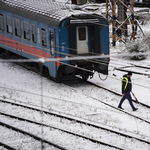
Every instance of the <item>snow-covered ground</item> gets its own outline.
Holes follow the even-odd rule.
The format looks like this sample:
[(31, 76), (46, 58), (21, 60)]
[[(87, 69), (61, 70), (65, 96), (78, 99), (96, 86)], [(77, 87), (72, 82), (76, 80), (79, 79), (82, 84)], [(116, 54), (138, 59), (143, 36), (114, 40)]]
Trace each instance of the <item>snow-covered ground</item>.
[[(0, 96), (5, 99), (9, 99), (17, 101), (22, 101), (23, 103), (32, 104), (36, 105), (41, 106), (41, 91), (43, 94), (43, 96), (48, 96), (43, 98), (43, 106), (48, 109), (57, 111), (90, 120), (94, 122), (97, 122), (101, 125), (114, 128), (126, 133), (127, 132), (132, 135), (139, 136), (150, 139), (150, 125), (127, 115), (111, 108), (87, 96), (91, 95), (105, 102), (112, 104), (117, 107), (120, 98), (104, 90), (96, 88), (91, 88), (87, 87), (83, 84), (78, 85), (78, 87), (74, 90), (69, 87), (62, 84), (56, 83), (48, 79), (44, 78), (37, 74), (11, 63), (0, 63), (0, 67), (2, 71), (0, 73), (1, 78), (0, 83)], [(110, 70), (110, 77), (105, 81), (101, 81), (96, 74), (92, 80), (92, 81), (96, 83), (106, 87), (111, 88), (119, 92), (121, 88), (119, 77), (121, 77), (124, 73), (119, 72)], [(149, 86), (149, 78), (141, 76), (133, 75), (133, 88), (137, 96), (139, 101), (144, 101), (149, 93), (145, 94), (142, 93), (146, 90), (141, 90), (140, 87), (135, 89), (134, 80), (137, 84), (137, 78), (141, 80), (140, 84), (144, 84), (145, 86)], [(17, 109), (7, 106), (7, 112), (12, 112), (12, 114), (18, 114), (22, 116), (32, 116), (33, 113), (26, 114), (18, 108)], [(139, 110), (133, 113), (127, 101), (123, 105), (126, 111), (128, 111), (136, 115), (141, 115), (140, 113), (149, 113), (149, 109), (143, 110)], [(117, 76), (117, 80), (111, 77), (112, 73), (115, 73)], [(134, 149), (133, 145), (135, 141), (133, 139), (133, 143), (127, 148)], [(6, 109), (1, 103), (1, 111), (6, 111)], [(98, 131), (91, 136), (98, 137)], [(149, 149), (148, 145), (147, 147), (139, 147), (139, 149)], [(39, 118), (41, 117), (35, 114), (33, 118)], [(125, 141), (118, 141), (125, 146)], [(90, 148), (88, 144), (89, 150), (93, 147), (93, 143)], [(110, 139), (108, 136), (104, 141)], [(85, 147), (81, 149), (88, 149), (86, 145)], [(30, 93), (34, 93), (38, 95), (29, 94)], [(148, 114), (147, 114), (148, 118), (146, 119), (150, 120)], [(2, 121), (6, 119), (1, 117)], [(15, 90), (10, 90), (6, 88), (14, 89)], [(20, 90), (25, 91), (20, 93)], [(91, 114), (96, 113), (96, 116)], [(9, 123), (11, 121), (5, 121)], [(74, 149), (80, 149), (77, 147)], [(25, 94), (24, 92), (29, 92)], [(86, 127), (84, 132), (86, 132)], [(80, 130), (80, 128), (77, 129)]]
[[(138, 136), (140, 135), (146, 138), (150, 139), (150, 126), (148, 124), (128, 116), (125, 114), (108, 107), (101, 103), (92, 99), (87, 95), (91, 95), (105, 102), (112, 104), (117, 107), (119, 102), (120, 98), (104, 90), (96, 88), (88, 87), (83, 84), (79, 84), (75, 90), (62, 84), (56, 83), (48, 79), (44, 78), (37, 74), (27, 70), (21, 67), (11, 63), (0, 63), (0, 67), (2, 71), (0, 73), (1, 78), (0, 83), (0, 96), (5, 99), (11, 99), (17, 101), (21, 101), (25, 103), (41, 106), (41, 93), (43, 93), (43, 96), (48, 96), (45, 98), (43, 98), (43, 106), (48, 109), (63, 112), (75, 116), (84, 118), (98, 123), (107, 127), (110, 127)], [(150, 80), (147, 76), (137, 75), (133, 75), (132, 79), (133, 85), (133, 90), (139, 101), (146, 103), (149, 103), (149, 90)], [(102, 81), (99, 79), (97, 74), (95, 74), (94, 78), (89, 80), (105, 87), (110, 88), (120, 93), (121, 93), (121, 78), (124, 73), (119, 71), (113, 70), (114, 64), (110, 62), (110, 70), (108, 79), (106, 81)], [(149, 109), (141, 108), (141, 106), (139, 111), (133, 112), (132, 111), (127, 101), (123, 105), (124, 109), (129, 112), (133, 113), (134, 115), (140, 116), (144, 113), (143, 118), (150, 120), (149, 115)], [(18, 109), (14, 109), (7, 107), (8, 112), (16, 113), (22, 116), (26, 116), (28, 114), (24, 114)], [(117, 59), (119, 60), (116, 63), (125, 65), (130, 61), (128, 60)], [(147, 64), (149, 61), (149, 57), (147, 60), (135, 62), (133, 63), (140, 64), (138, 63)], [(1, 111), (6, 111), (6, 108), (1, 105)], [(130, 149), (134, 149), (132, 144), (136, 141), (132, 142)], [(97, 133), (93, 133), (93, 136), (97, 136)], [(88, 149), (86, 145), (85, 147), (81, 149)], [(34, 93), (38, 95), (29, 94), (30, 93)], [(120, 143), (124, 143), (124, 141), (119, 141)], [(89, 149), (93, 148), (88, 145)], [(14, 89), (15, 90), (6, 89), (8, 88)], [(149, 149), (146, 145), (145, 149)], [(96, 116), (91, 114), (96, 113)], [(138, 106), (136, 103), (135, 105), (137, 108)], [(113, 76), (114, 73), (117, 76)], [(1, 119), (4, 120), (3, 116)], [(139, 149), (143, 148), (144, 147), (140, 147)], [(23, 93), (27, 91), (28, 93)], [(31, 115), (33, 113), (28, 113)], [(37, 116), (32, 117), (36, 118)]]
[[(109, 107), (95, 100), (90, 97), (91, 95), (96, 98), (100, 100), (111, 104), (117, 107), (121, 97), (113, 95), (113, 94), (101, 89), (92, 86), (90, 87), (81, 83), (75, 88), (70, 89), (70, 87), (60, 83), (56, 83), (33, 72), (25, 69), (12, 63), (0, 63), (0, 98), (5, 99), (10, 99), (13, 101), (36, 105), (42, 107), (41, 105), (48, 110), (53, 110), (68, 114), (73, 116), (80, 117), (90, 120), (92, 122), (96, 122), (103, 126), (114, 129), (119, 130), (122, 132), (129, 133), (134, 136), (143, 137), (143, 139), (150, 139), (150, 125), (137, 119), (130, 117), (124, 113)], [(97, 74), (94, 75), (93, 79), (88, 79), (95, 83), (121, 93), (121, 77), (126, 73), (114, 70), (115, 67), (122, 66), (126, 66), (130, 63), (134, 63), (134, 64), (150, 66), (150, 57), (147, 57), (147, 59), (139, 61), (134, 61), (127, 58), (121, 58), (115, 57), (117, 53), (122, 51), (125, 47), (123, 43), (117, 43), (116, 47), (110, 46), (110, 50), (111, 54), (110, 58), (109, 75), (107, 80), (103, 81), (100, 80)], [(150, 105), (150, 77), (146, 76), (133, 74), (132, 79), (133, 87), (133, 91), (137, 97), (139, 101)], [(87, 150), (108, 149), (107, 147), (98, 145), (94, 145), (93, 143), (71, 137), (66, 138), (67, 134), (65, 137), (61, 136), (60, 140), (73, 147), (68, 148), (76, 150), (83, 149)], [(143, 145), (135, 141), (134, 138), (131, 142), (121, 139), (116, 143), (118, 146), (120, 142), (124, 149), (141, 150), (150, 150), (150, 145), (145, 144)], [(21, 116), (26, 116), (35, 118), (41, 120), (39, 114), (34, 113), (30, 111), (27, 115), (25, 111), (24, 111), (9, 105), (6, 109), (1, 103), (0, 107), (0, 111), (7, 111), (13, 114), (18, 114)], [(135, 104), (134, 105), (140, 108), (135, 112), (133, 112), (127, 100), (123, 103), (123, 108), (127, 111), (135, 115), (140, 116), (148, 120), (150, 120), (149, 114), (150, 110)], [(48, 132), (48, 129), (45, 129), (45, 138), (49, 138), (52, 134), (51, 140), (59, 138), (56, 138), (62, 134), (60, 133), (52, 132)], [(7, 134), (14, 134), (11, 132), (9, 133), (6, 129), (2, 127), (1, 132), (0, 141), (3, 141), (3, 136)], [(4, 117), (0, 115), (0, 120), (9, 123), (16, 125), (18, 123), (10, 119), (9, 121)], [(76, 129), (76, 131), (81, 130), (77, 125), (75, 126), (68, 124), (66, 124), (61, 127)], [(114, 138), (112, 136), (106, 136), (103, 140), (107, 142)], [(97, 137), (100, 133), (91, 131), (90, 136)], [(31, 131), (36, 132), (35, 130), (37, 127), (37, 135), (41, 130), (36, 126), (30, 129)], [(142, 27), (144, 31), (148, 32), (149, 23)], [(56, 122), (56, 118), (45, 118), (45, 122), (54, 119), (53, 122)], [(82, 132), (86, 132), (86, 126), (82, 127)], [(30, 124), (29, 126), (25, 128), (30, 128)], [(95, 113), (97, 115), (91, 115)]]

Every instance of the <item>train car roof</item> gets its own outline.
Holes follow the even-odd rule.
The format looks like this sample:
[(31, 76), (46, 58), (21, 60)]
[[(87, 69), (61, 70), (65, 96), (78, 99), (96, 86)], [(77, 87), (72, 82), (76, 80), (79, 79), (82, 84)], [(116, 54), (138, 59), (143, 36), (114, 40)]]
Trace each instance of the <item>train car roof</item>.
[[(49, 24), (53, 26), (59, 26), (60, 23), (63, 19), (74, 16), (80, 16), (92, 14), (93, 13), (76, 10), (72, 10), (68, 8), (67, 7), (66, 5), (61, 3), (53, 2), (50, 0), (0, 0), (0, 9), (13, 13), (17, 15), (21, 14), (21, 16), (22, 16), (39, 21), (43, 22), (44, 23)], [(104, 19), (103, 16), (102, 18)]]

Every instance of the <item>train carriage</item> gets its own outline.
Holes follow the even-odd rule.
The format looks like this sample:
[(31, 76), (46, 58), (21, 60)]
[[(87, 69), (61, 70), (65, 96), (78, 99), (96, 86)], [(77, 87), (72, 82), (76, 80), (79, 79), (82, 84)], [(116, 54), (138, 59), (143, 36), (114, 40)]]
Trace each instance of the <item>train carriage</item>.
[(0, 45), (1, 49), (4, 49), (25, 58), (30, 59), (45, 58), (50, 60), (45, 61), (43, 65), (43, 73), (59, 81), (62, 77), (67, 76), (81, 75), (85, 80), (90, 76), (92, 76), (94, 71), (97, 71), (104, 74), (108, 74), (108, 69), (109, 59), (106, 57), (94, 59), (86, 60), (67, 60), (51, 61), (52, 58), (66, 58), (84, 56), (92, 56), (109, 55), (109, 29), (108, 24), (106, 20), (103, 16), (97, 14), (75, 10), (70, 10), (63, 5), (55, 2), (51, 2), (46, 0), (37, 0), (39, 1), (31, 0), (0, 0)]

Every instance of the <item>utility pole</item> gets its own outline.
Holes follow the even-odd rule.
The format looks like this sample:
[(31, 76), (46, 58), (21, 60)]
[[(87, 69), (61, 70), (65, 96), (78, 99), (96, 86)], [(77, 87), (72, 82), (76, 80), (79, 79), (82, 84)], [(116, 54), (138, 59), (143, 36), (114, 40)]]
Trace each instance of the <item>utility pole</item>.
[(112, 42), (113, 46), (116, 46), (116, 0), (113, 0), (112, 5), (113, 5), (112, 10), (113, 8), (112, 13), (112, 21), (113, 19), (112, 23), (113, 21), (112, 34)]
[(106, 0), (106, 16), (108, 22), (108, 0)]
[(131, 0), (131, 9), (132, 13), (131, 11), (132, 15), (131, 13), (132, 19), (132, 37), (134, 41), (135, 39), (135, 35), (134, 22), (134, 15), (133, 4), (133, 0)]
[[(123, 21), (124, 23), (124, 19), (125, 21), (127, 17), (126, 12), (127, 14), (127, 9), (119, 0), (118, 2), (118, 21), (122, 23)], [(119, 36), (122, 36), (123, 31), (124, 33), (124, 34), (126, 37), (128, 33), (127, 30), (127, 25), (125, 22), (123, 26), (122, 27), (124, 28), (118, 30), (122, 33), (120, 33), (121, 35)], [(120, 0), (125, 4), (127, 4), (127, 0)]]
[[(129, 19), (130, 21), (131, 19), (131, 28), (132, 26), (131, 33), (131, 39), (135, 40), (135, 36), (137, 32), (137, 28), (138, 26), (144, 36), (144, 34), (142, 30), (138, 21), (135, 21), (134, 12), (134, 8), (133, 3), (134, 5), (134, 0), (121, 0), (117, 0), (118, 9), (118, 13), (116, 18), (116, 0), (106, 0), (106, 17), (108, 22), (110, 20), (107, 18), (111, 17), (112, 27), (112, 45), (115, 46), (116, 46), (116, 43), (117, 39), (125, 44), (126, 44), (126, 38), (124, 40), (122, 35), (126, 36), (125, 37), (129, 36), (128, 35), (128, 22), (130, 23)], [(127, 11), (128, 9), (131, 14), (130, 15), (128, 14), (127, 16)], [(109, 10), (111, 10), (112, 12), (113, 13), (109, 14)], [(130, 1), (130, 3), (128, 2)], [(128, 5), (129, 3), (129, 7)], [(109, 6), (109, 9), (108, 8)]]

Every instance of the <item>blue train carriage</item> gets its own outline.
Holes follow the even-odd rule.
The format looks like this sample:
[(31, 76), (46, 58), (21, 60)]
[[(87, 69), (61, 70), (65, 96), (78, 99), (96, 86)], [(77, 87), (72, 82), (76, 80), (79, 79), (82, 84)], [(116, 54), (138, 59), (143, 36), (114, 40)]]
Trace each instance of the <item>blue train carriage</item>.
[(71, 12), (63, 5), (44, 0), (36, 2), (36, 4), (34, 0), (0, 0), (0, 46), (1, 48), (21, 56), (28, 59), (35, 59), (39, 58), (50, 59), (45, 61), (43, 67), (43, 73), (49, 76), (58, 81), (60, 81), (62, 77), (67, 76), (81, 75), (85, 81), (89, 76), (93, 76), (93, 72), (97, 71), (104, 74), (108, 74), (108, 68), (109, 58), (100, 58), (96, 59), (84, 60), (52, 61), (52, 59), (57, 58), (65, 58), (81, 56), (95, 56), (103, 54), (105, 55), (109, 54), (109, 31), (108, 24), (105, 18), (99, 15), (95, 14), (87, 13), (79, 11), (75, 11)]

